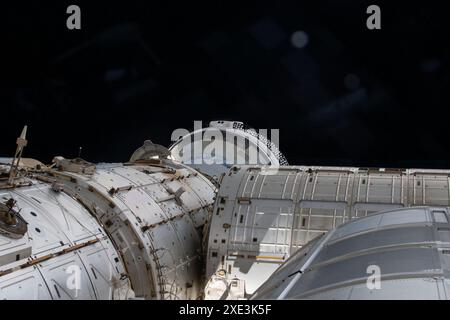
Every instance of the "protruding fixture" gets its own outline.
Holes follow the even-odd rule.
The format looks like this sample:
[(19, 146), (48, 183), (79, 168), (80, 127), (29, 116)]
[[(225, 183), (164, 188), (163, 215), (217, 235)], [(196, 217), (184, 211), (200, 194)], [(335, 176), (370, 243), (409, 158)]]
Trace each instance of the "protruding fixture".
[(17, 146), (16, 150), (11, 166), (8, 183), (9, 185), (13, 185), (14, 181), (14, 179), (17, 173), (17, 169), (19, 165), (24, 147), (27, 146), (26, 134), (27, 132), (27, 126), (25, 125), (20, 136), (17, 138), (16, 142)]
[(130, 162), (147, 161), (148, 161), (155, 158), (164, 159), (168, 158), (171, 154), (169, 150), (166, 148), (158, 144), (154, 144), (151, 140), (146, 140), (145, 142), (144, 140), (144, 145), (137, 149), (133, 154), (130, 159)]
[(12, 197), (5, 202), (0, 204), (0, 234), (6, 236), (10, 238), (17, 239), (23, 237), (28, 230), (27, 223), (20, 214), (20, 209), (15, 209), (17, 202)]
[(53, 159), (53, 162), (56, 168), (61, 171), (68, 171), (68, 172), (84, 174), (90, 175), (94, 174), (96, 167), (95, 165), (80, 158), (70, 159), (65, 159), (64, 157), (58, 156)]

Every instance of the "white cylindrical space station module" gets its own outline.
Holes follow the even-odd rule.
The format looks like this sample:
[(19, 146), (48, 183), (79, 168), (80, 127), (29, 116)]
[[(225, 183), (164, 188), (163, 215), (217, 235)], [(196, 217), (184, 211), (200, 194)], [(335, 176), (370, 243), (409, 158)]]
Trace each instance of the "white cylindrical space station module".
[(25, 170), (19, 164), (13, 184), (5, 182), (0, 188), (0, 244), (0, 297), (10, 299), (110, 299), (123, 298), (146, 299), (197, 299), (201, 297), (204, 286), (204, 267), (202, 247), (202, 233), (205, 222), (212, 210), (216, 189), (209, 180), (191, 168), (164, 158), (161, 154), (168, 153), (167, 149), (147, 142), (144, 151), (141, 147), (133, 156), (132, 162), (121, 164), (102, 164), (94, 165), (80, 159), (69, 160), (57, 156), (51, 169), (41, 166)]
[[(20, 177), (20, 182), (15, 186), (0, 184), (0, 299), (126, 299), (134, 296), (122, 258), (99, 221), (79, 202), (69, 195), (53, 188), (51, 184), (29, 177)], [(9, 172), (9, 166), (1, 166), (2, 173)]]
[(253, 294), (252, 299), (330, 299), (336, 300), (351, 299), (361, 300), (374, 299), (450, 299), (450, 284), (449, 280), (450, 260), (450, 227), (448, 209), (440, 207), (417, 207), (398, 209), (377, 213), (351, 221), (336, 228), (324, 235), (318, 237), (296, 252)]
[(206, 276), (210, 279), (205, 289), (205, 299), (245, 298), (265, 282), (274, 271), (293, 254), (311, 240), (350, 220), (384, 210), (425, 205), (445, 208), (450, 205), (450, 170), (388, 169), (333, 167), (288, 166), (276, 168), (261, 166), (234, 166), (224, 177), (220, 185), (212, 216), (208, 223), (209, 232), (207, 257)]

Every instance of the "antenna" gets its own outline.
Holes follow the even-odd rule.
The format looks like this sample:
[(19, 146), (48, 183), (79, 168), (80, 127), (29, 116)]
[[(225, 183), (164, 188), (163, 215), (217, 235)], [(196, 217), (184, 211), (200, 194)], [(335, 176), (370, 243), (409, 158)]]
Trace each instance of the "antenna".
[(13, 185), (14, 179), (16, 177), (17, 171), (18, 166), (21, 159), (23, 150), (25, 146), (27, 146), (26, 134), (27, 132), (27, 125), (25, 125), (22, 131), (20, 136), (17, 138), (16, 142), (17, 146), (15, 154), (11, 164), (11, 167), (8, 182), (9, 185)]

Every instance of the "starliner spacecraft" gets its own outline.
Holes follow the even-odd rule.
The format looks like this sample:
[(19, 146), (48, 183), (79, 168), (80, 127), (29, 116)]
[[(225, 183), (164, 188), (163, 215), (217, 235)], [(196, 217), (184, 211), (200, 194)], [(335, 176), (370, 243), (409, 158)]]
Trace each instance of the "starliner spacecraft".
[[(450, 201), (450, 170), (444, 170), (295, 166), (290, 165), (273, 142), (238, 122), (214, 120), (208, 127), (183, 135), (168, 148), (147, 141), (124, 163), (90, 163), (84, 160), (55, 157), (51, 166), (21, 155), (27, 143), (26, 127), (18, 139), (15, 157), (0, 159), (0, 299), (296, 299), (447, 298), (448, 251), (450, 238), (448, 212)], [(186, 154), (199, 145), (204, 151), (219, 141), (210, 137), (211, 131), (229, 135), (222, 147), (202, 154), (202, 161), (187, 161)], [(369, 268), (380, 271), (381, 288), (367, 286)], [(240, 155), (246, 161), (216, 161), (230, 156)], [(249, 161), (254, 150), (258, 152), (257, 161)]]

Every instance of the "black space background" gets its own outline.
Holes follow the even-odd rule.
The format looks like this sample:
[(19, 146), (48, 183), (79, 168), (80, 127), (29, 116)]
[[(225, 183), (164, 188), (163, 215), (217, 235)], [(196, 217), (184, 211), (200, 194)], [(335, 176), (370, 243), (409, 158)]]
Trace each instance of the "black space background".
[[(29, 126), (29, 144), (24, 155), (48, 162), (56, 155), (76, 157), (79, 145), (83, 147), (83, 159), (96, 162), (125, 161), (145, 139), (169, 146), (171, 132), (178, 127), (191, 129), (195, 120), (209, 121), (219, 119), (238, 120), (256, 128), (280, 128), (280, 148), (291, 164), (450, 168), (449, 128), (450, 86), (449, 74), (450, 22), (444, 1), (429, 1), (418, 4), (408, 1), (262, 1), (119, 1), (72, 1), (17, 1), (1, 4), (0, 29), (0, 156), (11, 156), (15, 149), (15, 140), (24, 124)], [(82, 14), (82, 30), (72, 32), (66, 28), (66, 9), (69, 4), (79, 4)], [(371, 31), (366, 28), (366, 7), (378, 3), (382, 12), (382, 30)], [(291, 34), (299, 29), (305, 31), (309, 37), (307, 46), (299, 50), (291, 44)], [(359, 77), (359, 85), (347, 87), (344, 80), (349, 73)]]

